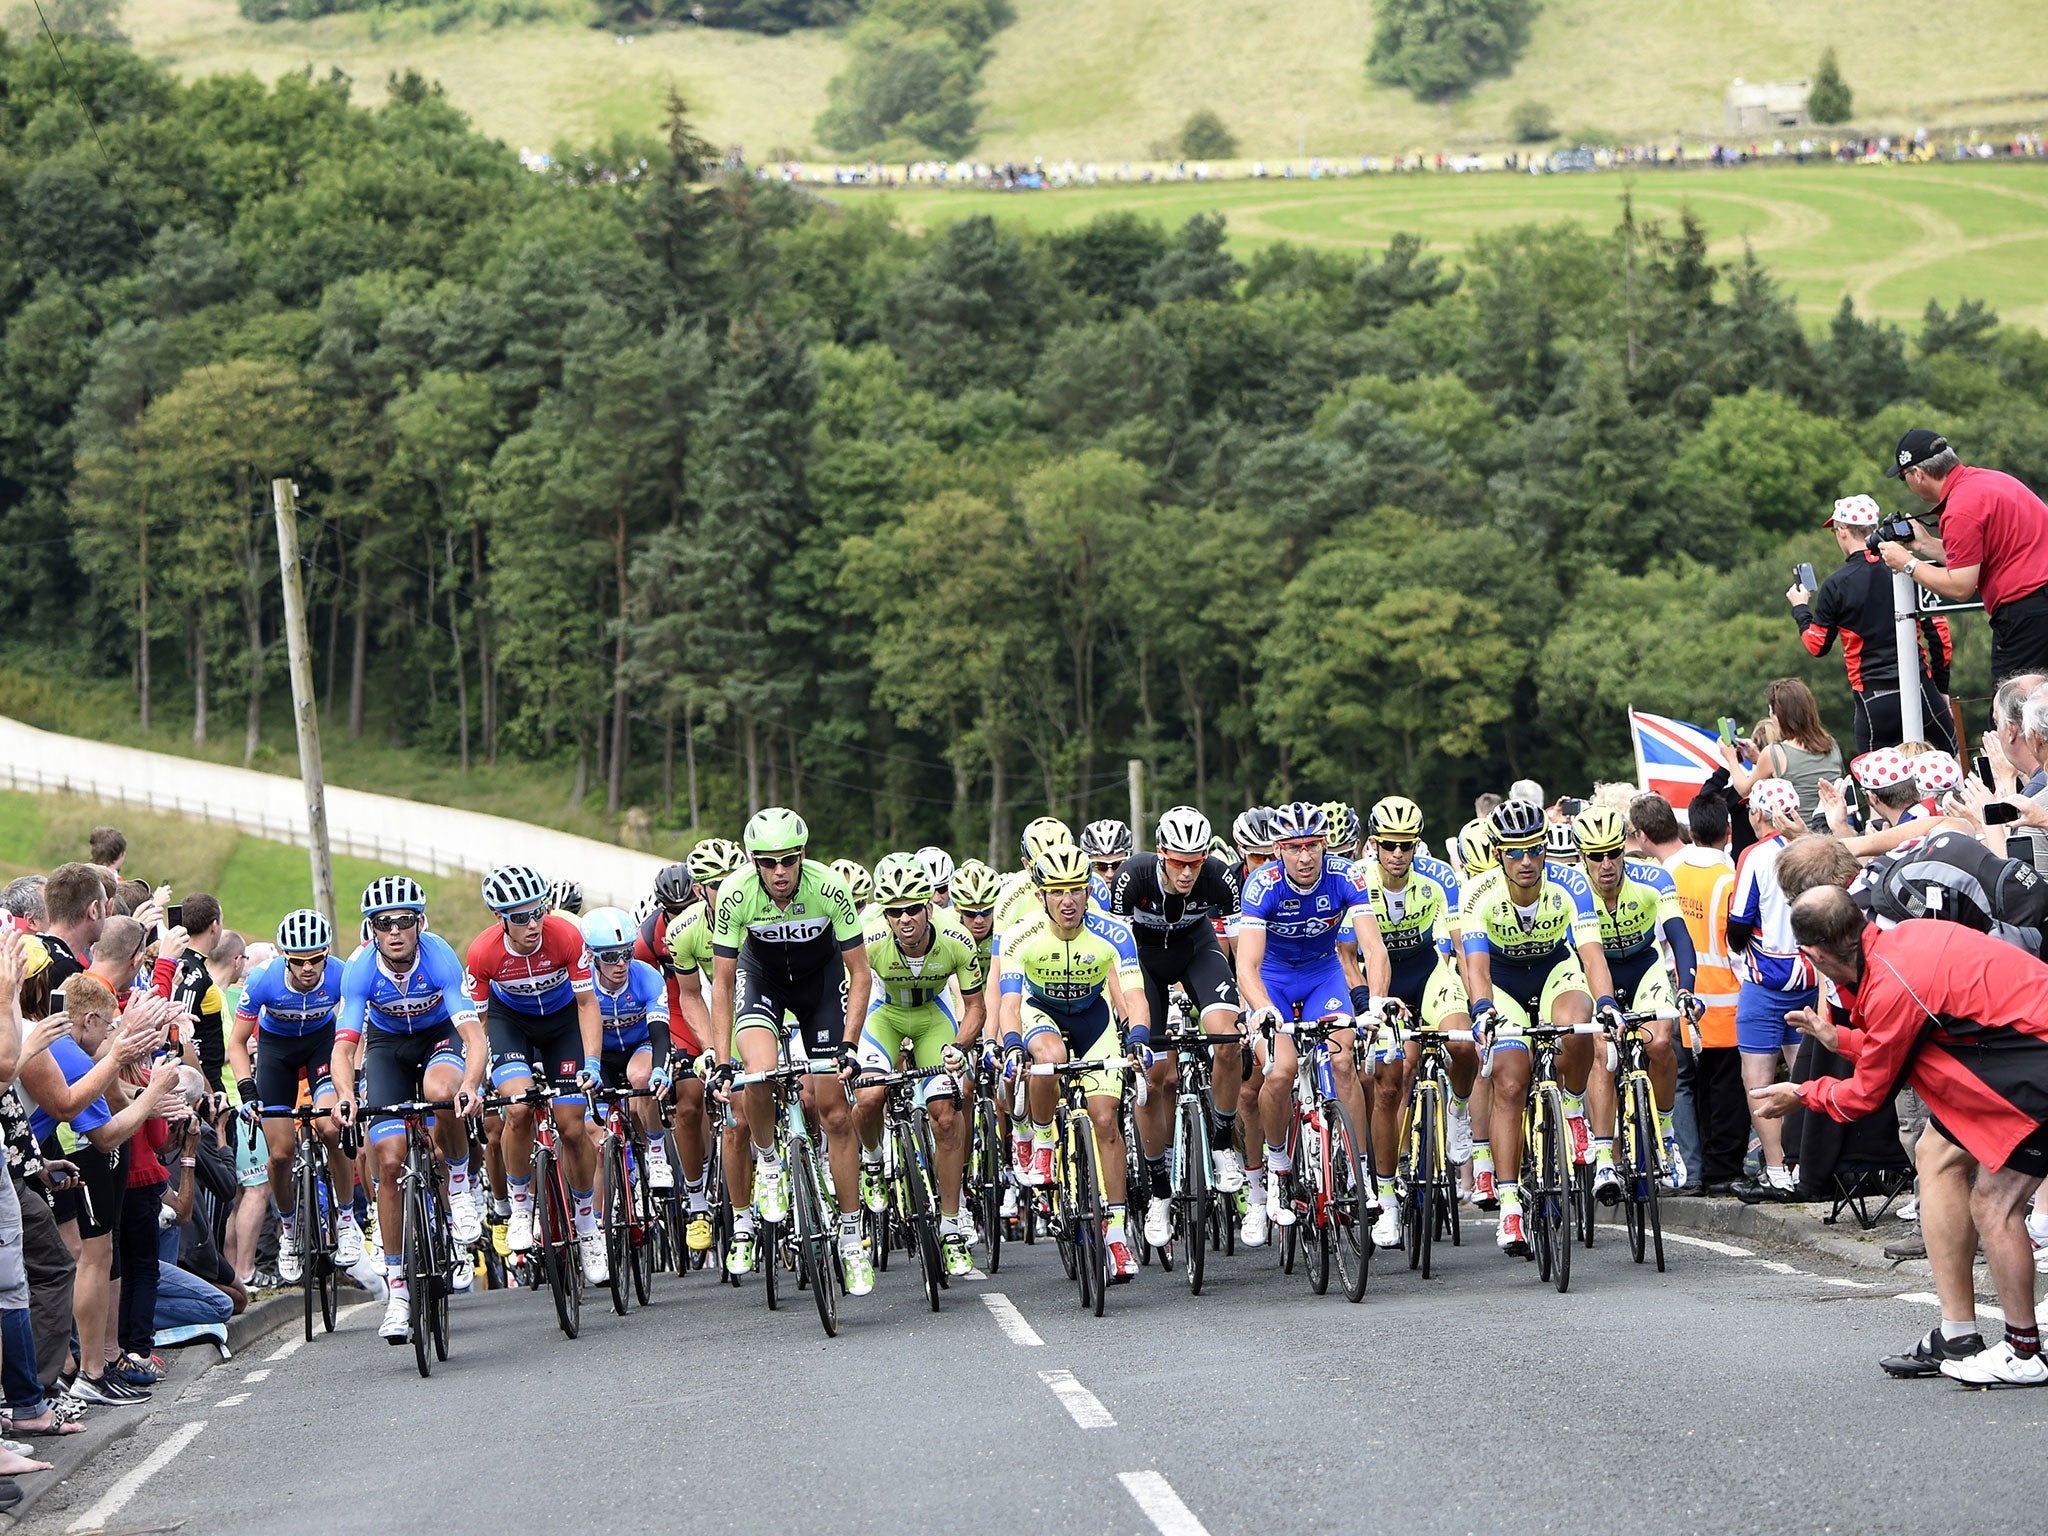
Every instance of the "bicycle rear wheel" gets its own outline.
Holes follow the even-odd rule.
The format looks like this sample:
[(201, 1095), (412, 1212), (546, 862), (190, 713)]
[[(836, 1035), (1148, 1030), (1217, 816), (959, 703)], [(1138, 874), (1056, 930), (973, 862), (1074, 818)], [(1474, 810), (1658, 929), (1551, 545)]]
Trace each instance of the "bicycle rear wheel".
[(628, 1201), (630, 1197), (623, 1144), (614, 1136), (605, 1139), (602, 1173), (604, 1178), (603, 1238), (609, 1275), (608, 1288), (614, 1313), (623, 1317), (627, 1314), (630, 1279), (627, 1273), (631, 1240)]
[(999, 1271), (1003, 1236), (1002, 1199), (1003, 1189), (1002, 1170), (1003, 1138), (994, 1106), (983, 1096), (977, 1100), (974, 1123), (975, 1154), (972, 1169), (986, 1252), (985, 1271), (992, 1276)]
[(538, 1205), (539, 1241), (542, 1262), (553, 1298), (559, 1326), (568, 1338), (576, 1338), (580, 1325), (580, 1289), (572, 1285), (572, 1268), (580, 1279), (580, 1262), (574, 1254), (570, 1214), (566, 1209), (553, 1150), (544, 1147), (536, 1150), (533, 1166), (533, 1190)]
[(1560, 1294), (1569, 1290), (1576, 1183), (1571, 1133), (1565, 1119), (1560, 1092), (1552, 1083), (1541, 1088), (1538, 1105), (1539, 1186), (1539, 1222), (1546, 1227), (1553, 1256), (1551, 1280)]
[[(436, 1360), (445, 1361), (449, 1354), (450, 1267), (453, 1244), (445, 1203), (436, 1195), (429, 1198), (430, 1229), (433, 1257), (433, 1265), (429, 1296), (428, 1318)], [(465, 1250), (462, 1261), (469, 1262), (469, 1256)]]
[(1070, 1118), (1079, 1228), (1077, 1233), (1078, 1263), (1082, 1276), (1083, 1304), (1099, 1317), (1105, 1314), (1108, 1277), (1106, 1234), (1107, 1213), (1103, 1197), (1099, 1155), (1092, 1119), (1084, 1113)]
[(657, 1198), (646, 1177), (644, 1155), (630, 1158), (632, 1174), (630, 1209), (634, 1218), (629, 1234), (636, 1305), (644, 1307), (649, 1304), (653, 1276), (660, 1265), (660, 1234), (668, 1230), (663, 1212), (658, 1207)]
[(1327, 1239), (1335, 1257), (1338, 1278), (1347, 1301), (1360, 1302), (1367, 1287), (1374, 1246), (1368, 1209), (1369, 1181), (1365, 1152), (1347, 1109), (1341, 1102), (1333, 1101), (1325, 1107), (1328, 1184), (1325, 1198)]
[(1316, 1128), (1312, 1146), (1306, 1123), (1299, 1140), (1295, 1171), (1297, 1205), (1306, 1207), (1298, 1212), (1296, 1226), (1301, 1247), (1305, 1274), (1314, 1295), (1327, 1292), (1331, 1263), (1331, 1236), (1326, 1175), (1328, 1171), (1327, 1125)]
[(792, 1184), (792, 1209), (799, 1245), (799, 1265), (807, 1281), (826, 1336), (836, 1337), (838, 1286), (832, 1270), (831, 1237), (808, 1154), (793, 1157), (789, 1165)]
[(333, 1192), (325, 1178), (316, 1176), (315, 1185), (319, 1222), (315, 1230), (319, 1240), (318, 1267), (320, 1275), (319, 1300), (323, 1331), (331, 1334), (336, 1326), (340, 1284), (340, 1268), (334, 1261), (337, 1239), (338, 1208), (335, 1204)]

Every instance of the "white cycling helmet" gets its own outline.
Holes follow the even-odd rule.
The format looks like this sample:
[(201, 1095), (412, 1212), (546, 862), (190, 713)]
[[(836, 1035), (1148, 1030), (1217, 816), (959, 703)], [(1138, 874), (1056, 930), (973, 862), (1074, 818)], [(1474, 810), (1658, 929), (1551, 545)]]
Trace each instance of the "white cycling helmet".
[(1195, 808), (1183, 805), (1171, 808), (1162, 815), (1156, 828), (1156, 846), (1163, 852), (1186, 856), (1207, 854), (1213, 830), (1208, 818)]
[(918, 848), (915, 856), (925, 869), (935, 890), (949, 887), (955, 874), (955, 862), (947, 851), (933, 844)]
[(1092, 861), (1126, 860), (1133, 854), (1135, 846), (1134, 834), (1129, 826), (1117, 819), (1101, 819), (1089, 823), (1083, 828), (1079, 840), (1079, 846), (1084, 855)]

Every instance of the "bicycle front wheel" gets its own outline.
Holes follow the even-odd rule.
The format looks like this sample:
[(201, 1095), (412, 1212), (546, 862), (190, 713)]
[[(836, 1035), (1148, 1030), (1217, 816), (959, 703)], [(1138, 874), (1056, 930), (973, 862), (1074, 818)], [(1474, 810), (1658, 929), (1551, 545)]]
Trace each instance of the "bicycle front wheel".
[(296, 1220), (294, 1243), (301, 1266), (300, 1284), (303, 1292), (303, 1328), (305, 1342), (313, 1339), (317, 1292), (323, 1292), (325, 1278), (321, 1268), (317, 1224), (321, 1218), (317, 1181), (311, 1155), (302, 1148), (295, 1184)]
[(576, 1338), (580, 1325), (580, 1261), (575, 1254), (570, 1214), (567, 1210), (553, 1150), (546, 1148), (536, 1150), (533, 1166), (533, 1192), (538, 1206), (540, 1251), (560, 1327), (567, 1338)]
[(1003, 1138), (995, 1109), (984, 1096), (977, 1103), (974, 1125), (975, 1156), (972, 1167), (985, 1246), (985, 1269), (992, 1276), (999, 1271), (1003, 1233), (1002, 1203), (1003, 1185), (1002, 1172)]
[(603, 1237), (609, 1275), (608, 1288), (614, 1313), (623, 1317), (627, 1314), (630, 1279), (627, 1272), (630, 1255), (630, 1215), (628, 1204), (630, 1197), (623, 1143), (609, 1136), (605, 1141), (602, 1168), (605, 1186), (604, 1193)]
[(419, 1166), (426, 1160), (415, 1155), (403, 1206), (404, 1273), (408, 1290), (408, 1319), (418, 1372), (423, 1378), (431, 1376), (432, 1357), (428, 1318), (433, 1271), (432, 1266), (425, 1185), (430, 1169)]
[(929, 1133), (920, 1112), (913, 1115), (902, 1149), (907, 1155), (903, 1159), (910, 1197), (911, 1227), (930, 1309), (935, 1312), (940, 1310), (940, 1294), (944, 1281), (937, 1234), (938, 1219)]
[(1364, 1153), (1348, 1110), (1341, 1102), (1327, 1104), (1326, 1155), (1328, 1163), (1325, 1228), (1346, 1300), (1355, 1303), (1361, 1301), (1367, 1286), (1373, 1251), (1368, 1203), (1369, 1182)]
[(1188, 1095), (1180, 1105), (1176, 1127), (1177, 1161), (1175, 1184), (1184, 1267), (1191, 1295), (1200, 1295), (1204, 1281), (1206, 1256), (1210, 1241), (1209, 1142), (1208, 1120), (1199, 1099)]
[(793, 1156), (790, 1165), (793, 1219), (797, 1222), (800, 1267), (805, 1277), (827, 1337), (837, 1337), (838, 1280), (832, 1270), (831, 1235), (808, 1154)]
[(1430, 1277), (1436, 1219), (1437, 1177), (1437, 1101), (1435, 1083), (1425, 1080), (1417, 1083), (1413, 1107), (1406, 1241), (1409, 1269), (1418, 1270), (1425, 1279)]
[(1553, 1257), (1550, 1279), (1560, 1294), (1569, 1289), (1572, 1256), (1574, 1208), (1577, 1196), (1572, 1137), (1564, 1112), (1560, 1093), (1554, 1084), (1546, 1084), (1540, 1091), (1538, 1115), (1539, 1177), (1540, 1189), (1538, 1219), (1546, 1228)]

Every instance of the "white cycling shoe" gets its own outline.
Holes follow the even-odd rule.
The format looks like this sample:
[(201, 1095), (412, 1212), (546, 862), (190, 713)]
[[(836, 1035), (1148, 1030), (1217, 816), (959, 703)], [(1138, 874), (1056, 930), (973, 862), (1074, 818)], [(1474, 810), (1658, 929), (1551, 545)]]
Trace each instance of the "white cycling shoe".
[(337, 1240), (335, 1263), (342, 1269), (351, 1269), (362, 1260), (365, 1254), (365, 1239), (360, 1226), (351, 1220), (337, 1225)]
[(532, 1206), (515, 1204), (506, 1224), (506, 1242), (508, 1250), (515, 1253), (529, 1253), (534, 1245), (534, 1221)]
[(1172, 1203), (1170, 1199), (1155, 1196), (1148, 1202), (1143, 1228), (1145, 1241), (1154, 1248), (1163, 1247), (1172, 1240)]
[(277, 1257), (277, 1270), (280, 1281), (287, 1286), (297, 1284), (302, 1278), (303, 1268), (297, 1246), (297, 1236), (295, 1232), (282, 1232)]
[(600, 1228), (578, 1235), (583, 1272), (587, 1284), (602, 1285), (609, 1283), (610, 1275), (604, 1243), (604, 1234)]
[(473, 1246), (481, 1239), (482, 1228), (474, 1190), (467, 1189), (458, 1194), (450, 1193), (448, 1204), (454, 1242), (465, 1247)]
[(1283, 1194), (1283, 1181), (1277, 1174), (1270, 1174), (1265, 1203), (1267, 1217), (1273, 1226), (1285, 1227), (1294, 1225), (1297, 1218), (1291, 1203)]
[(1384, 1249), (1398, 1248), (1402, 1246), (1402, 1223), (1397, 1203), (1384, 1205), (1371, 1230), (1372, 1240), (1376, 1247)]
[(1242, 1156), (1233, 1148), (1212, 1151), (1213, 1187), (1218, 1194), (1234, 1194), (1245, 1186), (1246, 1177)]
[(1263, 1247), (1268, 1240), (1269, 1222), (1264, 1202), (1254, 1202), (1249, 1205), (1240, 1227), (1239, 1240), (1242, 1245), (1251, 1248)]
[(379, 1335), (392, 1345), (400, 1345), (409, 1341), (411, 1337), (408, 1296), (394, 1292), (389, 1298), (379, 1330)]
[(1461, 1105), (1454, 1100), (1451, 1104), (1448, 1118), (1446, 1155), (1448, 1160), (1454, 1167), (1469, 1160), (1472, 1156), (1474, 1141), (1469, 1103)]

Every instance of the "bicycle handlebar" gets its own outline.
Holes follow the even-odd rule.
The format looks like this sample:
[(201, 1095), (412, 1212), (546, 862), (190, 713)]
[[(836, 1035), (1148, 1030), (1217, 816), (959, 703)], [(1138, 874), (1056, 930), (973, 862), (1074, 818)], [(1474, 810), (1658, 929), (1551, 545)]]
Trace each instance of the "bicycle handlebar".
[(744, 1087), (772, 1081), (792, 1081), (807, 1076), (837, 1076), (839, 1069), (839, 1058), (806, 1058), (802, 1061), (776, 1067), (767, 1072), (737, 1074), (729, 1081), (732, 1087)]
[[(1023, 1070), (1023, 1075), (1041, 1077), (1074, 1077), (1100, 1071), (1136, 1068), (1140, 1063), (1126, 1055), (1107, 1059), (1050, 1063), (1030, 1063)], [(1149, 1095), (1149, 1081), (1141, 1072), (1136, 1079), (1136, 1099), (1139, 1104), (1147, 1103)]]

